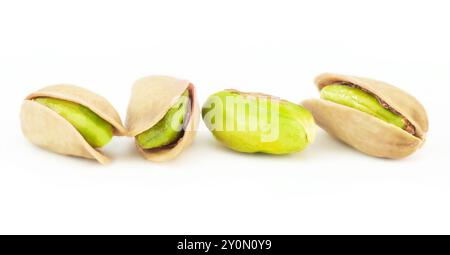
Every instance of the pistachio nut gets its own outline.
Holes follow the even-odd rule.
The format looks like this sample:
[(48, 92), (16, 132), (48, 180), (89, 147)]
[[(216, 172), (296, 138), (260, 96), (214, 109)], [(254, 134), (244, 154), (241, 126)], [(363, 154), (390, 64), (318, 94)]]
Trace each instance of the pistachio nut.
[(58, 153), (66, 155), (76, 156), (98, 160), (101, 163), (108, 163), (110, 160), (97, 149), (104, 146), (111, 140), (113, 135), (124, 135), (126, 131), (118, 114), (107, 100), (96, 94), (78, 86), (62, 84), (63, 85), (55, 85), (46, 87), (27, 96), (22, 105), (21, 112), (21, 125), (23, 133), (30, 142), (48, 150)]
[(395, 159), (408, 156), (423, 145), (428, 128), (428, 121), (427, 114), (423, 106), (412, 96), (398, 88), (383, 82), (371, 79), (337, 74), (326, 73), (318, 76), (315, 82), (320, 91), (321, 99), (312, 99), (303, 101), (303, 105), (311, 111), (318, 124), (330, 134), (362, 152), (372, 156)]
[(128, 109), (126, 124), (128, 131), (128, 135), (135, 138), (137, 148), (143, 155), (146, 159), (157, 162), (169, 160), (177, 156), (192, 143), (198, 126), (199, 118), (199, 108), (196, 95), (195, 87), (188, 81), (165, 76), (149, 76), (136, 81), (133, 87)]
[(248, 93), (235, 90), (224, 90), (209, 96), (202, 109), (202, 113), (203, 119), (206, 125), (217, 139), (230, 149), (240, 152), (251, 153), (287, 154), (301, 151), (314, 141), (316, 130), (316, 126), (312, 114), (307, 110), (299, 105), (272, 96), (259, 93)]

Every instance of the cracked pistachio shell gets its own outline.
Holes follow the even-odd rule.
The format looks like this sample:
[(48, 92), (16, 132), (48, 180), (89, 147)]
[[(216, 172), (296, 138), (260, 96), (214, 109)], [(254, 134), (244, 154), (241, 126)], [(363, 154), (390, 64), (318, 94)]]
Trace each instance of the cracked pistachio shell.
[(99, 150), (91, 146), (74, 126), (69, 121), (59, 114), (45, 105), (34, 100), (38, 98), (52, 98), (67, 101), (78, 104), (87, 108), (112, 126), (114, 135), (124, 135), (126, 131), (122, 124), (120, 117), (111, 104), (104, 98), (92, 92), (80, 87), (72, 85), (62, 84), (49, 86), (30, 94), (23, 102), (20, 115), (22, 131), (26, 138), (32, 143), (45, 149), (61, 154), (82, 157), (90, 159), (95, 159), (103, 164), (108, 163), (110, 160)]
[(186, 116), (188, 118), (185, 122), (182, 136), (169, 146), (164, 146), (160, 148), (148, 149), (141, 148), (136, 138), (136, 146), (142, 155), (148, 160), (158, 162), (166, 161), (176, 157), (193, 142), (199, 122), (199, 108), (194, 85), (188, 81), (182, 80), (167, 76), (150, 76), (139, 79), (135, 82), (132, 89), (132, 94), (129, 102), (126, 123), (129, 136), (134, 137), (148, 130), (157, 124), (177, 102), (187, 89), (189, 93), (190, 103), (190, 107)]
[(317, 127), (316, 126), (313, 117), (309, 111), (299, 105), (272, 96), (259, 93), (248, 93), (229, 89), (212, 94), (205, 103), (202, 110), (203, 119), (206, 125), (213, 134), (215, 138), (227, 147), (238, 152), (251, 153), (284, 154), (288, 154), (298, 152), (304, 150), (308, 145), (314, 141)]
[(401, 128), (386, 122), (364, 112), (344, 105), (321, 99), (311, 99), (303, 101), (302, 104), (313, 113), (317, 123), (330, 134), (360, 151), (371, 156), (396, 159), (405, 157), (411, 154), (421, 147), (425, 140), (425, 137), (428, 130), (428, 121), (427, 114), (423, 106), (415, 98), (404, 91), (396, 87), (383, 82), (372, 79), (328, 73), (325, 73), (318, 76), (315, 81), (319, 91), (326, 86), (335, 83), (343, 83), (355, 85), (375, 96), (386, 104), (392, 109), (402, 116), (414, 127), (415, 133), (413, 134)]

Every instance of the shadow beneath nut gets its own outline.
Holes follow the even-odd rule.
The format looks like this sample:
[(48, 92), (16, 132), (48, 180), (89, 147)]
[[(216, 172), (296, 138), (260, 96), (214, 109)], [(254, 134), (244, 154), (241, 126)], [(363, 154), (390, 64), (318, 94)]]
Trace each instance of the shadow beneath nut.
[(358, 157), (363, 157), (369, 159), (379, 159), (381, 158), (372, 157), (365, 154), (355, 149), (349, 145), (330, 135), (323, 130), (319, 130), (316, 137), (315, 142), (308, 147), (305, 151), (300, 153), (300, 158), (306, 160), (316, 160), (318, 159), (324, 161), (331, 159), (335, 160), (336, 158), (341, 159), (345, 154), (345, 157), (351, 156)]
[(343, 152), (343, 154), (348, 153), (361, 154), (352, 148), (329, 135), (323, 131), (319, 131), (317, 135), (315, 142), (307, 147), (305, 150), (297, 153), (282, 155), (259, 153), (244, 153), (235, 151), (228, 148), (215, 139), (213, 135), (205, 132), (197, 138), (196, 144), (197, 144), (199, 150), (204, 150), (205, 156), (211, 153), (211, 151), (216, 151), (223, 155), (233, 157), (239, 157), (247, 159), (270, 159), (271, 161), (276, 160), (298, 160), (302, 161), (311, 160), (316, 160), (318, 159), (323, 160), (327, 158), (334, 158)]
[(107, 155), (111, 158), (112, 162), (117, 161), (136, 161), (140, 159), (143, 159), (140, 154), (135, 145), (134, 139), (130, 139), (129, 137), (114, 137), (113, 141), (106, 146), (103, 150)]
[(22, 161), (17, 163), (20, 164), (25, 163), (26, 167), (23, 168), (34, 170), (39, 167), (29, 167), (29, 162), (37, 162), (32, 164), (32, 165), (36, 164), (40, 167), (43, 159), (50, 161), (44, 165), (47, 167), (50, 165), (61, 166), (57, 168), (61, 171), (62, 170), (72, 170), (82, 168), (89, 168), (101, 166), (101, 165), (97, 160), (75, 156), (59, 154), (45, 149), (38, 146), (30, 143), (27, 141), (22, 141), (24, 142), (20, 145), (23, 146), (25, 156), (28, 155), (27, 161)]
[(350, 146), (333, 137), (325, 132), (321, 130), (317, 133), (315, 141), (302, 151), (295, 153), (283, 155), (279, 155), (259, 153), (243, 153), (234, 151), (228, 148), (212, 137), (207, 141), (208, 145), (211, 149), (218, 150), (231, 156), (237, 157), (262, 159), (279, 160), (283, 161), (288, 160), (292, 160), (304, 162), (309, 161), (318, 161), (334, 160), (337, 158), (342, 158), (343, 155), (351, 155), (373, 158), (362, 153), (356, 150)]

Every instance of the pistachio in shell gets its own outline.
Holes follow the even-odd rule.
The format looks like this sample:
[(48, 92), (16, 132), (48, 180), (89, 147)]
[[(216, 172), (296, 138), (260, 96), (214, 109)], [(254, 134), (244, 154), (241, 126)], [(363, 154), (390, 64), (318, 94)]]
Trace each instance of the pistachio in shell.
[(82, 157), (96, 160), (103, 164), (108, 163), (109, 160), (98, 148), (102, 147), (110, 141), (113, 135), (124, 135), (126, 131), (122, 124), (120, 117), (111, 104), (104, 98), (88, 90), (74, 85), (61, 84), (49, 86), (30, 94), (26, 98), (22, 104), (21, 113), (21, 125), (23, 133), (30, 142), (43, 148), (61, 154)]
[(218, 140), (227, 147), (238, 152), (251, 153), (282, 154), (288, 154), (304, 150), (314, 140), (317, 129), (312, 115), (308, 110), (296, 104), (272, 96), (259, 93), (248, 93), (235, 90), (224, 90), (211, 95), (207, 100), (203, 106), (202, 111), (203, 120), (215, 137)]
[(371, 156), (394, 159), (406, 157), (414, 152), (423, 145), (428, 128), (428, 120), (426, 111), (417, 99), (406, 92), (392, 85), (376, 80), (366, 78), (328, 73), (324, 73), (318, 76), (315, 81), (321, 95), (321, 99), (311, 99), (301, 102), (305, 107), (311, 111), (318, 124), (330, 134), (360, 151)]
[(146, 159), (157, 162), (173, 159), (177, 156), (193, 142), (198, 125), (199, 119), (199, 108), (194, 85), (188, 81), (182, 80), (167, 76), (149, 76), (138, 80), (134, 83), (128, 109), (126, 124), (128, 131), (128, 135), (135, 138), (136, 145), (138, 149)]

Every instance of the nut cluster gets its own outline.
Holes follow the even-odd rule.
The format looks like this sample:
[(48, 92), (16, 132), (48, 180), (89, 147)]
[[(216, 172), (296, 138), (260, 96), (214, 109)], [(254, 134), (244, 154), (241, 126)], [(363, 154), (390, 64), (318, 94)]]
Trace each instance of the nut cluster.
[[(267, 94), (242, 92), (234, 89), (224, 90), (210, 95), (201, 109), (201, 115), (205, 124), (219, 142), (232, 150), (245, 153), (288, 154), (302, 151), (315, 140), (318, 125), (331, 135), (365, 154), (377, 157), (397, 159), (408, 156), (423, 145), (428, 128), (428, 121), (425, 109), (414, 97), (396, 87), (380, 81), (358, 77), (326, 73), (318, 76), (315, 81), (320, 93), (320, 99), (309, 99), (297, 104)], [(166, 76), (149, 76), (137, 80), (133, 86), (124, 127), (116, 110), (105, 98), (78, 86), (64, 84), (49, 86), (30, 94), (22, 103), (21, 114), (21, 125), (23, 133), (30, 142), (45, 149), (61, 154), (94, 159), (103, 164), (109, 162), (109, 158), (101, 151), (101, 147), (109, 143), (113, 136), (125, 136), (134, 137), (137, 149), (148, 160), (159, 162), (175, 158), (193, 142), (200, 117), (200, 109), (194, 85), (188, 81)]]

